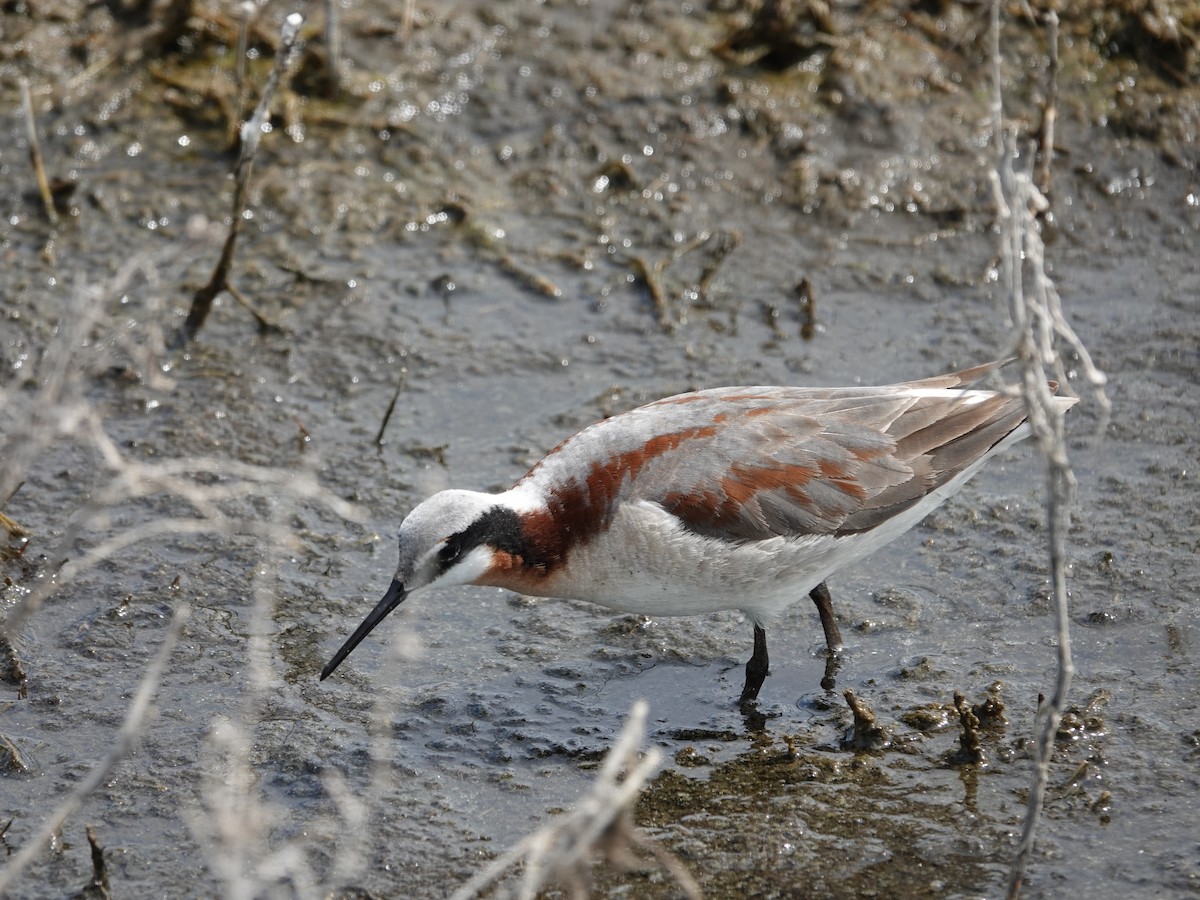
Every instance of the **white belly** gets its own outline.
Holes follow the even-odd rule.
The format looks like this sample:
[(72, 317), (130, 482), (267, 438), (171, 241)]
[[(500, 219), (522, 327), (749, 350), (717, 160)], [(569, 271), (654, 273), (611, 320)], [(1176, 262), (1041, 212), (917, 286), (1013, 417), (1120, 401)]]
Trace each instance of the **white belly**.
[(608, 530), (583, 546), (572, 549), (568, 572), (550, 580), (546, 589), (551, 595), (585, 600), (617, 610), (655, 616), (693, 615), (732, 609), (742, 610), (757, 623), (766, 624), (800, 599), (841, 564), (851, 538), (813, 537), (783, 538), (736, 544), (701, 537), (680, 527), (677, 520), (656, 504), (636, 502), (623, 505)]

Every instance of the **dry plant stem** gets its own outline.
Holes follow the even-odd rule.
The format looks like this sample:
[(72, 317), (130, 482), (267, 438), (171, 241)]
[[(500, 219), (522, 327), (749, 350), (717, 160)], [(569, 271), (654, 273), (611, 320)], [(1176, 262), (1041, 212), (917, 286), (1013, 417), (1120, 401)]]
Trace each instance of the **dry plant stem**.
[[(9, 640), (15, 640), (23, 626), (52, 592), (76, 575), (134, 543), (161, 535), (197, 533), (240, 533), (256, 535), (267, 543), (285, 545), (293, 539), (289, 529), (264, 520), (233, 521), (222, 514), (219, 503), (253, 494), (313, 499), (338, 515), (353, 521), (360, 517), (351, 505), (320, 487), (311, 471), (256, 466), (232, 460), (201, 458), (166, 460), (160, 463), (131, 463), (125, 459), (96, 419), (88, 422), (88, 438), (113, 473), (110, 481), (95, 494), (90, 504), (72, 518), (55, 549), (48, 556), (45, 569), (55, 577), (42, 579), (9, 613), (2, 627)], [(109, 510), (123, 502), (159, 494), (171, 495), (188, 502), (196, 513), (195, 517), (161, 518), (124, 531), (95, 547), (81, 557), (66, 562), (79, 536), (103, 522)], [(219, 484), (202, 484), (194, 477), (201, 474), (229, 479)]]
[(88, 886), (94, 892), (105, 898), (110, 896), (110, 887), (107, 869), (103, 854), (103, 849), (99, 844), (92, 826), (88, 825), (86, 829), (86, 834), (91, 850), (91, 855), (93, 866), (93, 878)]
[(254, 318), (260, 335), (264, 335), (273, 332), (279, 332), (283, 330), (255, 310), (249, 299), (232, 283), (226, 283), (225, 290), (232, 296), (234, 300)]
[[(264, 558), (255, 570), (255, 588), (246, 653), (247, 676), (240, 715), (236, 721), (218, 721), (209, 740), (212, 752), (206, 755), (206, 814), (192, 816), (192, 827), (207, 851), (212, 869), (224, 882), (223, 896), (237, 900), (275, 895), (284, 884), (292, 897), (321, 897), (308, 855), (297, 841), (275, 842), (272, 835), (281, 822), (278, 810), (262, 795), (253, 757), (255, 731), (269, 705), (268, 696), (277, 680), (273, 673), (274, 612), (281, 543), (263, 540)], [(295, 498), (284, 496), (269, 500), (270, 512), (265, 518), (279, 532), (286, 532), (285, 523), (296, 515)]]
[(1074, 671), (1069, 626), (1069, 611), (1065, 585), (1067, 516), (1075, 482), (1064, 447), (1062, 414), (1051, 405), (1041, 363), (1026, 340), (1018, 346), (1023, 378), (1022, 387), (1031, 424), (1035, 420), (1034, 435), (1047, 461), (1047, 530), (1056, 625), (1057, 672), (1052, 696), (1039, 709), (1036, 724), (1036, 768), (1020, 842), (1011, 869), (1007, 896), (1012, 900), (1018, 898), (1034, 845), (1037, 825), (1044, 804), (1055, 735), (1061, 721)]
[[(27, 417), (10, 425), (0, 442), (0, 458), (5, 462), (0, 468), (0, 494), (11, 499), (40, 455), (85, 415), (73, 395), (80, 372), (80, 347), (102, 314), (103, 307), (96, 295), (86, 291), (64, 317), (38, 368), (38, 390)], [(15, 384), (0, 388), (0, 412), (6, 412), (9, 406), (19, 406), (18, 389)], [(123, 285), (127, 282), (122, 272), (113, 284)]]
[(1065, 585), (1065, 539), (1074, 479), (1066, 452), (1062, 411), (1056, 406), (1045, 373), (1052, 369), (1067, 388), (1057, 344), (1063, 343), (1078, 356), (1084, 374), (1100, 407), (1107, 411), (1107, 399), (1102, 392), (1105, 377), (1093, 366), (1088, 352), (1064, 318), (1058, 293), (1044, 270), (1044, 249), (1037, 217), (1049, 206), (1028, 172), (1015, 170), (1016, 142), (1003, 123), (999, 0), (993, 0), (991, 11), (994, 128), (998, 160), (992, 176), (1001, 228), (1003, 271), (1002, 280), (1015, 339), (1015, 351), (1021, 370), (1021, 389), (1033, 439), (1047, 462), (1047, 535), (1056, 623), (1057, 671), (1053, 693), (1039, 711), (1036, 727), (1037, 759), (1021, 839), (1011, 866), (1007, 897), (1018, 898), (1032, 851), (1045, 796), (1054, 737), (1064, 710), (1073, 672), (1068, 607)]
[[(272, 619), (279, 560), (297, 541), (292, 523), (298, 509), (313, 506), (353, 513), (352, 507), (319, 486), (314, 469), (255, 466), (224, 458), (190, 458), (143, 461), (128, 458), (107, 432), (99, 408), (85, 396), (92, 374), (108, 369), (115, 359), (105, 350), (129, 351), (120, 327), (105, 338), (104, 298), (119, 291), (113, 285), (80, 291), (37, 367), (35, 393), (0, 384), (0, 495), (11, 495), (48, 445), (68, 440), (86, 451), (96, 470), (84, 502), (67, 522), (57, 546), (50, 550), (32, 589), (0, 624), (2, 638), (15, 638), (44, 600), (64, 583), (136, 542), (159, 536), (195, 533), (253, 536), (265, 549), (264, 565), (256, 574), (256, 597), (247, 652), (251, 674), (239, 723), (216, 729), (219, 753), (204, 756), (213, 766), (210, 819), (221, 817), (222, 853), (213, 855), (214, 870), (238, 860), (226, 896), (267, 897), (281, 885), (289, 885), (291, 896), (319, 897), (308, 854), (299, 841), (277, 844), (278, 816), (259, 791), (251, 754), (254, 731), (269, 703), (269, 690), (278, 683), (271, 643), (275, 630)], [(173, 514), (109, 531), (110, 520), (146, 498), (164, 499)], [(21, 868), (44, 851), (45, 840), (83, 799), (51, 820), (37, 839), (22, 849)], [(146, 687), (129, 711), (121, 742), (104, 769), (110, 770), (127, 742), (153, 688)], [(241, 507), (249, 494), (271, 507), (268, 514), (232, 515), (230, 505)], [(158, 371), (162, 342), (152, 341), (145, 358), (130, 356), (148, 371)], [(343, 788), (337, 807), (349, 821), (354, 801)], [(146, 265), (145, 259), (127, 262), (115, 284)], [(18, 877), (15, 863), (0, 873), (0, 885)], [(81, 789), (80, 799), (104, 776), (101, 771)], [(223, 805), (217, 799), (219, 791), (233, 792)], [(369, 835), (358, 834), (358, 845), (369, 846)], [(215, 835), (215, 824), (197, 831)], [(147, 675), (157, 680), (161, 664)], [(334, 829), (333, 838), (342, 840), (341, 829)]]
[[(328, 881), (331, 896), (361, 880), (369, 852), (375, 845), (385, 811), (379, 799), (391, 796), (396, 779), (393, 722), (396, 714), (395, 697), (385, 689), (375, 690), (368, 728), (369, 750), (369, 783), (366, 789), (352, 790), (340, 773), (331, 768), (323, 778), (324, 785), (337, 807), (339, 816), (328, 825), (327, 844), (335, 864)], [(417, 638), (406, 626), (394, 629), (381, 669), (391, 671), (395, 665), (417, 658), (419, 648)], [(397, 612), (403, 620), (403, 610)], [(371, 798), (365, 802), (358, 797)]]
[(1057, 114), (1058, 75), (1059, 70), (1058, 31), (1059, 22), (1056, 12), (1050, 8), (1044, 15), (1049, 61), (1047, 72), (1047, 95), (1043, 109), (1043, 117), (1039, 134), (1040, 142), (1040, 167), (1038, 172), (1037, 185), (1042, 194), (1049, 198), (1051, 190), (1051, 170), (1054, 154), (1055, 129)]
[(341, 65), (341, 46), (340, 23), (338, 11), (338, 0), (325, 0), (324, 6), (325, 16), (326, 74), (326, 93), (328, 97), (335, 97), (340, 89)]
[(0, 509), (5, 508), (11, 502), (13, 498), (25, 483), (24, 481), (19, 481), (0, 501)]
[[(468, 900), (479, 895), (497, 882), (512, 865), (524, 859), (525, 869), (517, 896), (523, 900), (532, 900), (553, 881), (565, 881), (573, 888), (572, 896), (586, 896), (586, 875), (595, 849), (609, 846), (623, 824), (628, 829), (627, 813), (648, 779), (660, 762), (661, 754), (654, 748), (638, 759), (638, 750), (644, 739), (648, 705), (639, 700), (632, 709), (625, 727), (598, 772), (592, 791), (573, 811), (552, 821), (524, 839), (477, 874), (452, 895), (452, 900)], [(667, 866), (680, 888), (691, 898), (700, 898), (700, 888), (680, 862)], [(645, 849), (661, 861), (667, 853), (634, 833), (624, 835), (632, 846)], [(618, 780), (624, 770), (624, 780)]]
[(215, 297), (228, 288), (228, 276), (241, 227), (246, 216), (248, 185), (255, 158), (272, 99), (285, 73), (289, 70), (298, 50), (297, 37), (304, 17), (297, 12), (287, 16), (282, 27), (280, 45), (275, 61), (254, 114), (241, 128), (241, 150), (235, 170), (235, 188), (230, 226), (221, 254), (209, 282), (195, 293), (178, 342), (185, 343), (194, 339), (206, 320)]
[(404, 10), (402, 16), (400, 35), (402, 41), (407, 42), (412, 35), (414, 20), (415, 4), (415, 0), (405, 0)]
[[(233, 108), (234, 113), (233, 120), (241, 115), (244, 106), (246, 91), (246, 80), (245, 76), (248, 36), (251, 18), (256, 9), (256, 4), (251, 0), (243, 0), (239, 7), (240, 16), (236, 56), (235, 77), (236, 98)], [(232, 146), (240, 122), (230, 120), (229, 125), (229, 138)]]
[[(264, 518), (263, 560), (255, 572), (256, 587), (247, 647), (247, 679), (239, 716), (234, 720), (217, 720), (208, 741), (210, 752), (203, 755), (205, 808), (189, 816), (190, 825), (208, 855), (211, 869), (223, 882), (222, 896), (237, 900), (271, 896), (287, 896), (316, 899), (331, 896), (332, 889), (320, 884), (312, 865), (313, 854), (302, 838), (279, 839), (279, 830), (286, 820), (283, 812), (263, 793), (255, 754), (259, 745), (258, 729), (269, 717), (272, 697), (282, 679), (275, 638), (278, 571), (287, 546), (283, 539), (265, 537), (266, 532), (291, 533), (286, 523), (294, 521), (304, 498), (295, 492), (270, 495), (268, 514)], [(354, 795), (341, 775), (335, 772), (325, 775), (325, 786), (337, 807), (338, 817), (328, 825), (320, 823), (323, 847), (335, 862), (331, 883), (341, 885), (362, 873), (365, 849), (372, 845), (368, 806)], [(391, 740), (390, 715), (380, 712), (385, 742)], [(379, 758), (390, 776), (390, 755), (381, 751)], [(385, 791), (366, 791), (366, 796), (381, 796)]]
[(676, 325), (672, 320), (666, 295), (661, 283), (660, 274), (662, 270), (662, 263), (650, 264), (642, 257), (633, 257), (631, 261), (636, 273), (645, 284), (650, 296), (658, 323), (665, 333), (671, 333)]
[(53, 835), (59, 831), (68, 818), (76, 812), (90, 794), (107, 781), (119, 761), (128, 753), (137, 737), (168, 660), (179, 634), (191, 611), (187, 604), (180, 604), (176, 609), (159, 650), (144, 674), (107, 758), (92, 770), (91, 774), (72, 791), (43, 823), (41, 827), (9, 861), (7, 866), (0, 872), (0, 896), (10, 889), (18, 876), (48, 845)]
[(23, 111), (25, 119), (30, 160), (33, 168), (44, 211), (51, 226), (58, 226), (58, 217), (53, 198), (43, 163), (33, 110), (28, 79), (22, 76), (19, 80)]
[(19, 538), (28, 536), (28, 531), (17, 522), (2, 512), (0, 512), (0, 528), (6, 533), (9, 538)]
[(406, 379), (402, 377), (396, 388), (394, 393), (386, 409), (379, 429), (374, 440), (375, 445), (379, 447), (383, 447), (383, 440), (385, 432), (396, 405), (398, 398), (406, 383)]

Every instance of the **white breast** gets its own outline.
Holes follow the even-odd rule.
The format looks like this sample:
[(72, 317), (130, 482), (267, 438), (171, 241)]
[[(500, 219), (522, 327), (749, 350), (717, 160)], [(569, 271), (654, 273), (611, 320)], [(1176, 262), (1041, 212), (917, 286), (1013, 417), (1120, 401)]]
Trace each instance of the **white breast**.
[(729, 543), (701, 536), (682, 528), (677, 520), (655, 503), (634, 501), (621, 504), (609, 528), (586, 544), (573, 548), (568, 566), (544, 586), (547, 595), (587, 600), (612, 609), (654, 616), (692, 615), (739, 608), (754, 620), (764, 624), (778, 617), (786, 608), (802, 598), (838, 565), (840, 539), (827, 536), (782, 537), (743, 543)]

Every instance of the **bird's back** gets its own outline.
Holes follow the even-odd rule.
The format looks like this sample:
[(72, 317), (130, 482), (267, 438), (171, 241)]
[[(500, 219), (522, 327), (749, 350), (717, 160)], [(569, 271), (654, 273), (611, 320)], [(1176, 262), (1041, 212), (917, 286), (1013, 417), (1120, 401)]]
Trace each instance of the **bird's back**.
[(960, 388), (991, 367), (983, 368), (892, 386), (855, 388), (729, 387), (676, 395), (594, 424), (561, 444), (517, 483), (515, 490), (544, 499), (554, 524), (583, 541), (604, 527), (621, 501), (638, 500), (659, 504), (690, 530), (707, 536), (740, 541), (819, 534), (846, 535), (873, 529), (977, 463), (1022, 425), (1025, 410), (1018, 395)]

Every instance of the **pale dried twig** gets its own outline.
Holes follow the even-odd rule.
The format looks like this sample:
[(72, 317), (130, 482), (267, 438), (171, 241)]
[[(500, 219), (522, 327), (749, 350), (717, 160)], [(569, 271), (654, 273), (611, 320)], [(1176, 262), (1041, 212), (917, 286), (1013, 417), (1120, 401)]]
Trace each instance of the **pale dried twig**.
[[(265, 709), (277, 656), (272, 646), (275, 580), (267, 576), (277, 567), (279, 555), (298, 543), (292, 523), (299, 507), (311, 505), (358, 520), (353, 506), (319, 486), (314, 469), (260, 466), (229, 459), (200, 457), (143, 461), (130, 458), (106, 430), (102, 404), (88, 396), (95, 377), (105, 372), (132, 347), (138, 362), (150, 371), (161, 370), (161, 342), (131, 343), (124, 324), (104, 320), (105, 299), (123, 285), (128, 272), (104, 288), (76, 291), (51, 344), (21, 383), (0, 388), (0, 453), (0, 490), (10, 493), (36, 467), (48, 448), (69, 442), (86, 451), (94, 467), (85, 497), (40, 565), (41, 574), (0, 622), (0, 633), (15, 641), (24, 625), (54, 591), (104, 560), (119, 558), (121, 549), (150, 538), (196, 534), (254, 536), (267, 557), (255, 580), (257, 588), (246, 655), (250, 677), (238, 722), (214, 729), (220, 783), (237, 788), (232, 798), (210, 793), (214, 831), (196, 830), (209, 838), (214, 868), (229, 884), (229, 896), (262, 896), (281, 885), (290, 886), (292, 895), (323, 896), (311, 867), (312, 853), (299, 841), (278, 842), (276, 811), (257, 790), (249, 737)], [(46, 822), (3, 873), (1, 884), (9, 884), (44, 848), (46, 836), (55, 833), (96, 783), (94, 777)], [(97, 767), (97, 778), (110, 769), (125, 751), (161, 671), (160, 665), (150, 668), (107, 763)], [(169, 514), (134, 517), (133, 525), (108, 532), (109, 521), (150, 498), (162, 501)], [(330, 789), (344, 824), (356, 822), (355, 801), (335, 785)], [(246, 497), (259, 498), (259, 506), (247, 511)], [(356, 832), (356, 843), (366, 847), (368, 836)], [(93, 543), (81, 550), (77, 545), (85, 537)], [(335, 831), (340, 844), (345, 827)], [(141, 259), (129, 271), (148, 264)]]
[[(269, 545), (291, 543), (291, 530), (266, 520), (227, 517), (218, 506), (222, 501), (252, 494), (284, 496), (316, 502), (351, 522), (361, 518), (355, 507), (320, 486), (311, 470), (294, 471), (227, 460), (190, 458), (151, 463), (133, 462), (125, 459), (104, 432), (98, 418), (90, 418), (87, 427), (93, 446), (97, 447), (113, 473), (109, 482), (97, 491), (92, 501), (73, 516), (54, 550), (48, 554), (46, 569), (56, 576), (41, 580), (9, 613), (1, 628), (12, 641), (49, 595), (82, 572), (135, 543), (157, 536), (206, 533), (238, 533), (258, 536)], [(162, 517), (126, 530), (96, 545), (77, 559), (66, 561), (80, 535), (104, 522), (113, 507), (130, 500), (159, 494), (168, 495), (184, 500), (195, 510), (195, 517)], [(200, 476), (225, 478), (224, 483), (205, 483)]]
[[(242, 900), (271, 895), (283, 889), (291, 896), (320, 898), (319, 880), (308, 863), (310, 855), (298, 840), (274, 841), (274, 831), (281, 821), (281, 811), (260, 792), (258, 774), (253, 763), (254, 728), (262, 718), (271, 684), (274, 655), (271, 642), (276, 594), (272, 575), (277, 568), (280, 543), (263, 540), (264, 560), (258, 569), (245, 657), (248, 676), (238, 720), (218, 719), (208, 741), (213, 752), (205, 755), (205, 813), (193, 812), (189, 817), (191, 825), (207, 852), (212, 870), (223, 880), (225, 897)], [(265, 519), (270, 522), (284, 522), (294, 511), (283, 496)], [(281, 524), (276, 530), (287, 532)]]
[(25, 118), (29, 153), (44, 211), (49, 222), (53, 226), (58, 225), (58, 217), (49, 183), (45, 170), (39, 142), (28, 80), (22, 76), (19, 80), (23, 110)]
[(1060, 297), (1045, 270), (1044, 248), (1037, 216), (1049, 206), (1027, 168), (1018, 172), (1014, 165), (1017, 153), (1015, 136), (1004, 127), (1000, 48), (1000, 12), (998, 0), (993, 0), (991, 11), (994, 134), (997, 142), (997, 166), (991, 173), (1002, 237), (1003, 286), (1013, 330), (1014, 349), (1021, 371), (1021, 389), (1032, 436), (1047, 463), (1047, 537), (1056, 622), (1057, 673), (1052, 696), (1040, 707), (1036, 729), (1037, 759), (1022, 835), (1010, 872), (1008, 898), (1015, 900), (1019, 896), (1044, 801), (1054, 737), (1063, 713), (1074, 670), (1065, 579), (1067, 519), (1075, 482), (1066, 450), (1062, 406), (1056, 402), (1045, 372), (1055, 372), (1064, 389), (1069, 389), (1057, 346), (1062, 342), (1078, 357), (1084, 376), (1098, 405), (1107, 412), (1108, 402), (1103, 392), (1105, 376), (1094, 366), (1088, 352), (1063, 315)]
[(335, 97), (340, 89), (342, 60), (340, 19), (337, 0), (325, 0), (324, 5), (325, 18), (326, 70), (326, 96)]
[(119, 761), (128, 753), (137, 737), (179, 633), (190, 614), (190, 607), (181, 603), (176, 609), (159, 650), (144, 674), (107, 757), (93, 769), (89, 776), (74, 789), (45, 820), (35, 835), (31, 837), (0, 872), (0, 897), (10, 887), (19, 875), (46, 847), (68, 818), (76, 812), (90, 794), (107, 780)]
[[(14, 643), (24, 625), (51, 593), (97, 563), (140, 541), (169, 534), (236, 533), (255, 535), (271, 543), (290, 543), (291, 531), (258, 518), (229, 517), (220, 504), (252, 495), (286, 497), (313, 502), (352, 522), (362, 518), (353, 506), (320, 486), (312, 469), (259, 466), (228, 459), (196, 457), (147, 462), (128, 459), (105, 430), (100, 411), (82, 395), (82, 382), (111, 365), (111, 340), (96, 339), (104, 307), (102, 299), (123, 289), (136, 269), (148, 267), (146, 259), (128, 263), (105, 290), (79, 290), (37, 372), (32, 376), (39, 388), (30, 396), (13, 388), (0, 391), (0, 423), (9, 437), (0, 444), (0, 495), (7, 495), (22, 481), (35, 461), (54, 443), (72, 439), (88, 447), (102, 465), (102, 483), (70, 518), (56, 545), (48, 553), (43, 568), (51, 576), (40, 579), (5, 616), (0, 629)], [(193, 516), (169, 516), (147, 521), (99, 542), (79, 556), (69, 559), (82, 535), (103, 526), (115, 508), (154, 495), (175, 497), (192, 507)], [(162, 342), (153, 340), (139, 361), (148, 373), (159, 369), (155, 354)], [(85, 344), (95, 348), (95, 352), (79, 352)]]
[(235, 65), (235, 83), (236, 97), (233, 109), (235, 121), (229, 122), (231, 144), (240, 125), (240, 121), (236, 121), (242, 114), (247, 89), (246, 76), (246, 63), (250, 26), (252, 18), (259, 9), (259, 3), (254, 0), (244, 0), (238, 6), (239, 15)]
[(1059, 70), (1058, 33), (1059, 20), (1054, 8), (1049, 8), (1043, 16), (1046, 24), (1049, 61), (1047, 76), (1047, 94), (1043, 107), (1043, 116), (1040, 130), (1041, 156), (1041, 163), (1036, 184), (1043, 195), (1049, 196), (1051, 188), (1051, 168), (1054, 157), (1055, 128), (1057, 117), (1058, 74)]
[(689, 898), (700, 898), (700, 888), (682, 863), (633, 828), (630, 809), (661, 760), (661, 753), (653, 747), (639, 758), (638, 751), (644, 739), (648, 705), (639, 700), (632, 709), (627, 724), (601, 766), (590, 794), (581, 801), (574, 810), (554, 820), (528, 836), (473, 877), (452, 895), (452, 900), (471, 900), (496, 883), (512, 865), (524, 860), (524, 873), (516, 896), (522, 900), (531, 900), (551, 883), (566, 882), (573, 897), (586, 897), (592, 856), (601, 849), (613, 860), (627, 858), (629, 848), (647, 851), (666, 868)]

